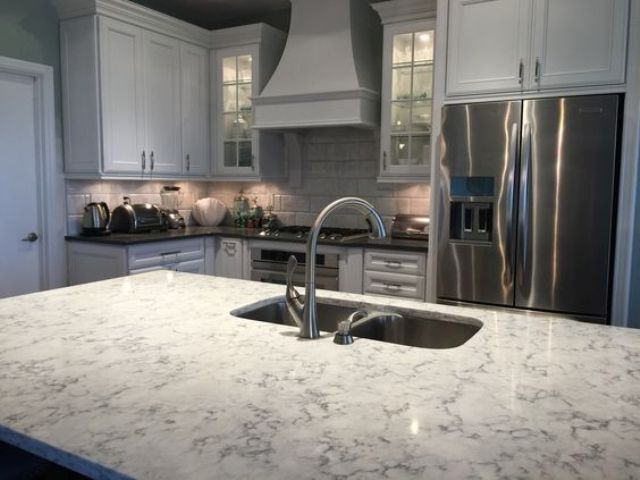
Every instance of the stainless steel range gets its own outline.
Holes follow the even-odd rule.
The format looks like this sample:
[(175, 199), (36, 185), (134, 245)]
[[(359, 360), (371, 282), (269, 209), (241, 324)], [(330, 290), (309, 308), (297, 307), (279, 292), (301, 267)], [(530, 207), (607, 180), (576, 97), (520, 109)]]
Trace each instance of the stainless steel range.
[[(304, 267), (306, 263), (304, 248), (310, 230), (310, 226), (282, 226), (275, 228), (265, 228), (257, 236), (270, 242), (261, 242), (251, 249), (251, 280), (285, 285), (288, 258), (293, 255), (297, 259), (299, 267), (294, 277), (294, 285), (304, 286)], [(338, 291), (339, 287), (341, 249), (335, 247), (349, 246), (350, 242), (367, 239), (370, 230), (326, 227), (322, 229), (319, 237), (322, 244), (316, 259), (316, 288)], [(391, 228), (391, 237), (395, 239), (416, 240), (427, 242), (429, 235), (429, 217), (423, 216), (397, 214)]]
[[(272, 248), (252, 248), (251, 253), (251, 280), (286, 285), (286, 276), (287, 262), (290, 256), (295, 256), (298, 262), (299, 268), (293, 279), (296, 286), (304, 286), (304, 267), (306, 263), (306, 253), (279, 247), (275, 242)], [(317, 288), (337, 291), (339, 287), (339, 253), (321, 253), (316, 256), (316, 282)], [(306, 240), (309, 233), (310, 227), (306, 226), (284, 226), (273, 229), (265, 229), (259, 234), (266, 239), (288, 240), (298, 242), (302, 240)], [(325, 242), (339, 244), (347, 241), (367, 237), (368, 231), (364, 229), (323, 228), (319, 238)]]

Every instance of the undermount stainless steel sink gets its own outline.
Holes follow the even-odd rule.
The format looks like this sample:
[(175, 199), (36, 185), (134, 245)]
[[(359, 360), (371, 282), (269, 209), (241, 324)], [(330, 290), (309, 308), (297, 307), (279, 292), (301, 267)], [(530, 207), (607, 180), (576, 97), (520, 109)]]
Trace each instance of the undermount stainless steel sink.
[[(457, 347), (464, 344), (480, 330), (482, 323), (476, 319), (459, 316), (438, 314), (439, 318), (430, 318), (429, 313), (414, 310), (385, 308), (391, 314), (388, 316), (381, 316), (353, 328), (351, 333), (356, 337), (415, 347), (440, 349)], [(335, 332), (340, 322), (347, 320), (352, 313), (364, 309), (380, 310), (381, 306), (360, 304), (352, 306), (339, 305), (318, 299), (317, 306), (319, 330), (325, 332)], [(285, 325), (296, 326), (294, 319), (289, 313), (284, 300), (278, 300), (271, 303), (253, 308), (247, 307), (231, 312), (234, 316), (246, 319)], [(401, 314), (402, 317), (392, 316), (390, 311)]]

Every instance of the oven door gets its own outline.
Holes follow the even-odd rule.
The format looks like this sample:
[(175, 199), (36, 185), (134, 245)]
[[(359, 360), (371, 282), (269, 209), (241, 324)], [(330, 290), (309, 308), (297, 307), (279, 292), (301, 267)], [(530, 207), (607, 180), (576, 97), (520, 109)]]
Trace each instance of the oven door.
[[(286, 271), (279, 271), (279, 269), (266, 268), (261, 268), (253, 264), (251, 271), (251, 280), (267, 283), (286, 285)], [(334, 269), (330, 269), (316, 268), (316, 288), (337, 291), (339, 290), (338, 272)], [(300, 287), (304, 287), (305, 283), (305, 276), (304, 271), (294, 272), (293, 285)]]

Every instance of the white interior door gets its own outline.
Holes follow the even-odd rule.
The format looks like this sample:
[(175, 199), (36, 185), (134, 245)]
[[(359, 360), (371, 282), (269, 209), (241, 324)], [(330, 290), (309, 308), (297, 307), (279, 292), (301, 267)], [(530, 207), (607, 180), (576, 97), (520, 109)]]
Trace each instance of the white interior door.
[(37, 132), (35, 90), (35, 81), (33, 77), (0, 72), (0, 163), (2, 170), (0, 177), (0, 205), (4, 206), (0, 215), (0, 222), (3, 226), (0, 231), (0, 298), (38, 291), (42, 285), (42, 233), (39, 206), (39, 186), (37, 150), (36, 145)]

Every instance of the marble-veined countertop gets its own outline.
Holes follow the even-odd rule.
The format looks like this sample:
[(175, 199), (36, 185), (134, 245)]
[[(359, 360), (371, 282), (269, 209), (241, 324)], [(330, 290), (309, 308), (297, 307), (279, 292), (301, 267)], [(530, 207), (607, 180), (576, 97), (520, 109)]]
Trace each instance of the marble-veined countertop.
[(230, 310), (284, 294), (281, 286), (171, 272), (153, 272), (0, 301), (0, 439), (95, 478), (184, 479), (277, 479), (480, 478), (619, 479), (640, 477), (640, 331), (578, 323), (570, 320), (524, 316), (322, 291), (320, 296), (356, 302), (366, 300), (385, 306), (419, 308), (435, 315), (456, 314), (481, 320), (484, 327), (462, 347), (444, 350), (413, 348), (361, 339), (350, 346), (336, 346), (328, 334), (319, 340), (300, 340), (293, 328), (231, 317)]

